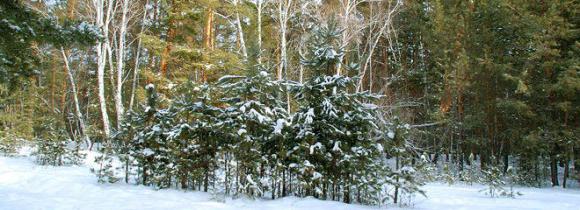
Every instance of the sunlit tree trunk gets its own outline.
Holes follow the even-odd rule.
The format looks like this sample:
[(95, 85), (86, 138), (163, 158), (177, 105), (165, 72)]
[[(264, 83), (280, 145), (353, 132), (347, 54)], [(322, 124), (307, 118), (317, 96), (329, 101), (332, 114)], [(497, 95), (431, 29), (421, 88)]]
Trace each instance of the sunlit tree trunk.
[[(212, 50), (213, 50), (214, 46), (213, 45), (213, 31), (212, 33), (213, 27), (214, 17), (214, 13), (212, 8), (208, 8), (206, 12), (206, 20), (204, 28), (204, 46), (207, 51), (208, 52)], [(207, 82), (207, 75), (208, 71), (207, 67), (202, 67), (202, 82), (205, 83)]]
[(126, 35), (127, 31), (127, 15), (129, 7), (129, 0), (123, 0), (122, 9), (121, 25), (119, 32), (117, 55), (117, 60), (116, 65), (117, 63), (116, 78), (116, 87), (114, 93), (114, 99), (117, 121), (117, 130), (121, 130), (121, 125), (123, 121), (124, 111), (124, 107), (122, 99), (123, 82), (124, 66), (125, 42)]
[(234, 0), (233, 2), (236, 9), (235, 15), (236, 17), (236, 24), (238, 32), (238, 36), (240, 44), (240, 48), (242, 52), (242, 55), (245, 61), (248, 57), (246, 45), (244, 37), (243, 29), (241, 23), (239, 11), (237, 10), (238, 8), (239, 0)]
[(264, 0), (257, 0), (257, 24), (258, 38), (257, 36), (258, 42), (258, 55), (257, 62), (260, 64), (262, 64), (262, 50), (263, 52), (262, 45), (262, 12), (263, 8)]
[(279, 12), (278, 16), (279, 22), (280, 46), (280, 61), (279, 66), (277, 70), (276, 77), (278, 80), (282, 80), (284, 72), (287, 70), (287, 61), (288, 63), (287, 56), (287, 24), (289, 17), (289, 11), (292, 4), (292, 0), (280, 0), (278, 3), (278, 8)]
[(110, 17), (112, 13), (112, 3), (108, 1), (104, 0), (93, 0), (94, 5), (95, 9), (95, 20), (96, 24), (99, 28), (105, 37), (104, 41), (98, 40), (96, 44), (97, 58), (97, 75), (98, 97), (100, 110), (101, 114), (101, 118), (103, 123), (103, 129), (104, 137), (107, 138), (110, 136), (110, 124), (107, 109), (105, 94), (105, 85), (104, 81), (105, 73), (105, 69), (107, 62), (107, 53), (108, 37), (109, 29)]
[(176, 14), (177, 10), (176, 0), (172, 0), (172, 8), (172, 13), (169, 18), (167, 36), (166, 40), (167, 44), (161, 56), (160, 67), (160, 72), (163, 77), (167, 77), (168, 75), (167, 70), (170, 57), (170, 55), (173, 45), (173, 40), (176, 34), (176, 30), (175, 29), (176, 25), (175, 21), (175, 17), (171, 17)]
[[(139, 37), (138, 39), (137, 48), (135, 56), (135, 62), (132, 83), (131, 93), (129, 105), (129, 110), (132, 111), (134, 105), (135, 95), (135, 91), (137, 87), (139, 74), (140, 50), (141, 52), (141, 38)], [(145, 22), (147, 18), (147, 6), (149, 3), (149, 1), (147, 1), (143, 9), (143, 17), (141, 22), (141, 26), (140, 33), (144, 32)]]
[(79, 103), (78, 94), (75, 81), (71, 71), (69, 63), (67, 53), (66, 55), (64, 48), (63, 50), (62, 46), (60, 50), (64, 61), (65, 66), (65, 70), (70, 84), (73, 98), (74, 106), (75, 110), (75, 114), (79, 122), (80, 132), (80, 133), (83, 137), (83, 139), (87, 145), (88, 148), (92, 148), (92, 143), (89, 138), (87, 134), (86, 126), (83, 115), (82, 114)]

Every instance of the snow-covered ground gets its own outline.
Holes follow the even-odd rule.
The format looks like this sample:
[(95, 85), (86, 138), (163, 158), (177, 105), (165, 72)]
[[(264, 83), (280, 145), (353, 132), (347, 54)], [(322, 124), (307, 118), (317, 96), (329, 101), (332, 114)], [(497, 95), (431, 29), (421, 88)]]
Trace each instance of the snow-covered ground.
[[(376, 207), (356, 205), (330, 201), (322, 201), (311, 198), (302, 198), (290, 197), (274, 200), (227, 199), (225, 203), (213, 201), (210, 194), (198, 192), (185, 192), (177, 190), (154, 190), (147, 187), (122, 184), (105, 185), (97, 183), (95, 178), (86, 167), (55, 167), (35, 165), (29, 158), (19, 157), (0, 157), (0, 210), (34, 210), (45, 209), (49, 210), (88, 209), (116, 210), (127, 209), (143, 210), (148, 209), (181, 209), (196, 210), (223, 209), (248, 210), (271, 209), (277, 210), (304, 209), (310, 210), (321, 209), (339, 210), (344, 209), (362, 210), (367, 209), (380, 209)], [(569, 209), (580, 210), (580, 190), (572, 189), (548, 188), (544, 189), (526, 188), (518, 188), (524, 195), (515, 199), (507, 198), (490, 198), (478, 192), (483, 186), (448, 185), (442, 184), (429, 184), (423, 188), (427, 191), (428, 198), (417, 196), (413, 205), (403, 209), (491, 209), (495, 210), (504, 209), (552, 209), (556, 210)], [(393, 209), (392, 205), (386, 207)]]

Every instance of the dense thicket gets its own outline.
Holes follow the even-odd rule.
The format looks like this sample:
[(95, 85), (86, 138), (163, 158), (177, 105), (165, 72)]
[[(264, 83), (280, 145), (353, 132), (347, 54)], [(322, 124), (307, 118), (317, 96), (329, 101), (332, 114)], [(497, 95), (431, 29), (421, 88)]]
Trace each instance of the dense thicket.
[[(147, 85), (148, 101), (143, 110), (130, 114), (129, 120), (116, 135), (113, 141), (104, 149), (105, 155), (121, 155), (125, 165), (125, 181), (135, 177), (137, 183), (164, 188), (175, 186), (184, 189), (195, 189), (221, 194), (277, 198), (289, 195), (313, 196), (318, 198), (372, 204), (382, 204), (393, 195), (389, 190), (390, 186), (400, 188), (406, 195), (421, 191), (417, 188), (422, 184), (414, 179), (415, 170), (409, 162), (401, 163), (395, 168), (389, 168), (384, 148), (405, 149), (404, 144), (397, 147), (386, 143), (396, 137), (381, 135), (381, 129), (396, 129), (377, 118), (379, 110), (371, 103), (380, 97), (367, 92), (357, 92), (349, 93), (348, 89), (353, 88), (357, 79), (338, 75), (327, 75), (327, 70), (336, 68), (336, 56), (342, 53), (332, 42), (337, 29), (320, 26), (316, 30), (311, 51), (304, 60), (313, 76), (302, 84), (281, 80), (273, 80), (265, 70), (246, 76), (224, 76), (214, 83), (201, 85), (189, 82), (177, 88), (175, 99), (164, 108), (159, 107), (154, 85)], [(117, 181), (110, 159), (96, 171), (101, 181)], [(287, 104), (287, 95), (294, 99), (292, 104)]]

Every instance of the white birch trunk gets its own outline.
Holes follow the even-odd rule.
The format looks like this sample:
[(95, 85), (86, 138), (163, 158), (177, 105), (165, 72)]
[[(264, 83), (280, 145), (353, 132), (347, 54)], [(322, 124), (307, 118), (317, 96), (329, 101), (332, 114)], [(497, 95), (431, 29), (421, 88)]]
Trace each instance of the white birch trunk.
[(258, 40), (258, 64), (262, 64), (262, 12), (263, 0), (257, 0), (257, 22)]
[(391, 8), (389, 2), (389, 11), (387, 12), (386, 17), (383, 24), (379, 30), (377, 35), (373, 39), (372, 43), (369, 43), (370, 47), (369, 48), (369, 52), (363, 64), (363, 67), (360, 74), (360, 79), (356, 87), (356, 92), (362, 91), (362, 87), (363, 79), (369, 66), (372, 65), (371, 60), (372, 62), (372, 57), (380, 39), (385, 34), (388, 40), (389, 40), (389, 44), (392, 45), (391, 37), (391, 33), (393, 33), (392, 26), (392, 19), (393, 15), (397, 12), (402, 3), (401, 1), (397, 0), (396, 4)]
[[(353, 0), (346, 0), (346, 3), (345, 0), (341, 1), (342, 11), (340, 22), (342, 31), (341, 30), (340, 43), (340, 47), (344, 49), (348, 44), (348, 30), (349, 26), (348, 23), (349, 18), (351, 9), (351, 7), (353, 7), (354, 2), (351, 1)], [(337, 75), (341, 75), (342, 69), (343, 56), (341, 56), (338, 61), (336, 65), (336, 70), (335, 74)]]
[(114, 99), (116, 112), (117, 122), (117, 130), (121, 130), (121, 125), (123, 121), (124, 111), (124, 107), (122, 99), (123, 80), (123, 76), (124, 70), (123, 71), (125, 48), (125, 40), (127, 28), (127, 14), (129, 7), (129, 0), (123, 0), (122, 9), (121, 26), (118, 34), (119, 36), (118, 40), (117, 59), (116, 83), (116, 87), (114, 93)]
[[(135, 57), (135, 64), (133, 77), (132, 81), (131, 96), (130, 95), (129, 111), (133, 110), (135, 95), (135, 91), (137, 87), (139, 71), (139, 66), (141, 46), (141, 39), (140, 37), (138, 38), (137, 51)], [(145, 23), (147, 16), (147, 6), (149, 3), (149, 1), (147, 1), (144, 7), (144, 12), (140, 32), (141, 34), (144, 30)]]
[(105, 11), (105, 0), (93, 0), (94, 7), (95, 11), (95, 20), (96, 24), (103, 33), (103, 36), (105, 36), (105, 42), (97, 41), (96, 47), (97, 55), (97, 75), (98, 97), (101, 114), (103, 125), (103, 129), (104, 137), (107, 138), (110, 136), (110, 124), (108, 116), (107, 109), (105, 94), (105, 87), (104, 83), (105, 71), (106, 62), (107, 62), (106, 46), (108, 42), (108, 29), (110, 21), (109, 18), (112, 10), (112, 6), (109, 2), (107, 9)]
[(81, 111), (80, 108), (77, 90), (75, 81), (71, 71), (70, 66), (68, 61), (68, 57), (65, 52), (62, 46), (60, 50), (65, 64), (65, 68), (71, 87), (73, 98), (75, 110), (75, 114), (79, 122), (80, 131), (82, 136), (83, 136), (83, 139), (87, 145), (87, 148), (91, 149), (92, 147), (92, 143), (90, 139), (87, 134), (86, 125)]
[(280, 0), (279, 3), (278, 7), (279, 11), (279, 19), (280, 41), (280, 65), (278, 69), (277, 76), (277, 80), (282, 80), (283, 76), (282, 77), (283, 73), (287, 70), (287, 44), (286, 33), (287, 29), (288, 13), (290, 8), (292, 4), (292, 0)]
[[(287, 78), (287, 61), (288, 63), (287, 56), (287, 41), (286, 37), (287, 29), (287, 25), (289, 13), (290, 8), (292, 4), (292, 0), (280, 0), (279, 5), (279, 11), (280, 33), (280, 40), (281, 38), (280, 47), (281, 53), (280, 55), (281, 59), (280, 66), (278, 69), (277, 79), (282, 80), (283, 78), (288, 79), (281, 75), (285, 74)], [(289, 87), (287, 84), (286, 88), (287, 112), (290, 113), (291, 111)]]
[(236, 23), (238, 30), (239, 39), (240, 43), (240, 48), (245, 61), (248, 57), (247, 50), (244, 37), (243, 29), (241, 23), (239, 12), (238, 10), (237, 12), (239, 0), (234, 0), (234, 5), (236, 8)]

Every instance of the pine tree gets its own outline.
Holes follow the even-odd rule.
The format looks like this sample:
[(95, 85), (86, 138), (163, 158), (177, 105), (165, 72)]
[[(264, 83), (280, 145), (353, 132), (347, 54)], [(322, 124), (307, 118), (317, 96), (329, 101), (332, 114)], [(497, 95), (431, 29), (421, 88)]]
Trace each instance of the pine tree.
[[(285, 103), (281, 100), (284, 87), (282, 81), (275, 81), (264, 71), (260, 71), (257, 75), (245, 77), (222, 77), (218, 82), (229, 97), (222, 99), (229, 106), (225, 111), (234, 128), (235, 138), (232, 148), (237, 162), (236, 175), (236, 184), (238, 192), (244, 192), (249, 195), (262, 196), (265, 192), (265, 185), (269, 184), (266, 178), (266, 171), (271, 175), (280, 173), (285, 168), (279, 168), (284, 161), (287, 144), (284, 140), (282, 132), (284, 128), (288, 123), (288, 117)], [(272, 186), (270, 190), (275, 191)]]
[(409, 138), (411, 137), (411, 129), (409, 124), (404, 124), (397, 118), (396, 118), (386, 125), (387, 132), (385, 137), (389, 139), (385, 145), (387, 155), (394, 159), (395, 163), (394, 167), (386, 169), (387, 177), (387, 183), (394, 186), (394, 192), (393, 192), (387, 196), (394, 200), (392, 202), (402, 204), (402, 200), (403, 196), (411, 196), (418, 193), (424, 196), (425, 192), (419, 188), (425, 184), (419, 179), (417, 173), (419, 170), (418, 165), (414, 164), (414, 158), (416, 152)]
[(70, 21), (60, 26), (55, 19), (44, 17), (23, 4), (22, 0), (8, 0), (0, 2), (0, 16), (4, 17), (0, 23), (0, 83), (7, 83), (15, 86), (21, 78), (39, 74), (40, 54), (38, 46), (42, 44), (51, 44), (59, 46), (76, 44), (89, 45), (93, 43), (98, 36), (98, 34), (94, 28), (87, 24), (76, 24)]
[[(336, 65), (343, 53), (342, 49), (338, 48), (336, 40), (340, 33), (333, 23), (315, 28), (313, 37), (309, 44), (310, 48), (309, 53), (303, 62), (311, 72), (312, 77), (303, 84), (294, 88), (295, 99), (299, 105), (292, 119), (293, 128), (297, 142), (289, 153), (292, 158), (293, 172), (298, 175), (298, 180), (305, 191), (304, 195), (336, 200), (341, 197), (344, 202), (349, 203), (355, 201), (361, 203), (379, 203), (381, 199), (378, 193), (385, 182), (374, 177), (381, 176), (386, 168), (382, 163), (383, 145), (382, 138), (377, 138), (378, 128), (377, 107), (371, 104), (378, 96), (365, 92), (350, 93), (354, 88), (357, 78), (340, 75), (328, 76), (335, 73)], [(350, 70), (356, 70), (357, 65), (349, 65)]]
[[(483, 192), (491, 197), (508, 197), (513, 198), (522, 194), (518, 192), (513, 189), (513, 183), (515, 176), (513, 172), (512, 168), (509, 169), (507, 174), (502, 173), (499, 167), (492, 165), (486, 169), (482, 171), (483, 175), (481, 182), (487, 187), (479, 191)], [(505, 189), (506, 184), (510, 184), (509, 189)], [(493, 156), (490, 158), (495, 162), (495, 157)]]
[(227, 137), (225, 135), (224, 129), (226, 128), (221, 120), (223, 110), (217, 106), (218, 101), (212, 98), (215, 93), (212, 86), (206, 85), (200, 85), (193, 83), (184, 84), (184, 90), (175, 103), (176, 108), (179, 113), (180, 122), (176, 122), (172, 132), (169, 135), (169, 139), (172, 144), (173, 160), (176, 164), (177, 172), (176, 176), (179, 177), (182, 187), (186, 189), (188, 176), (204, 187), (202, 191), (215, 190), (216, 176), (216, 172), (218, 168), (218, 156), (221, 148), (225, 146)]
[(97, 176), (99, 183), (115, 183), (120, 180), (117, 175), (117, 169), (114, 165), (114, 153), (113, 148), (110, 144), (106, 144), (106, 145), (99, 149), (100, 154), (95, 159), (96, 166), (93, 168), (91, 168), (91, 172)]
[(140, 183), (147, 185), (152, 185), (159, 188), (166, 188), (171, 186), (171, 175), (175, 166), (171, 164), (168, 135), (172, 128), (175, 113), (171, 108), (165, 109), (158, 109), (157, 104), (157, 94), (153, 85), (149, 84), (146, 88), (148, 92), (148, 100), (147, 105), (144, 111), (143, 126), (135, 136), (132, 143), (133, 147), (130, 153), (137, 162), (140, 173)]

